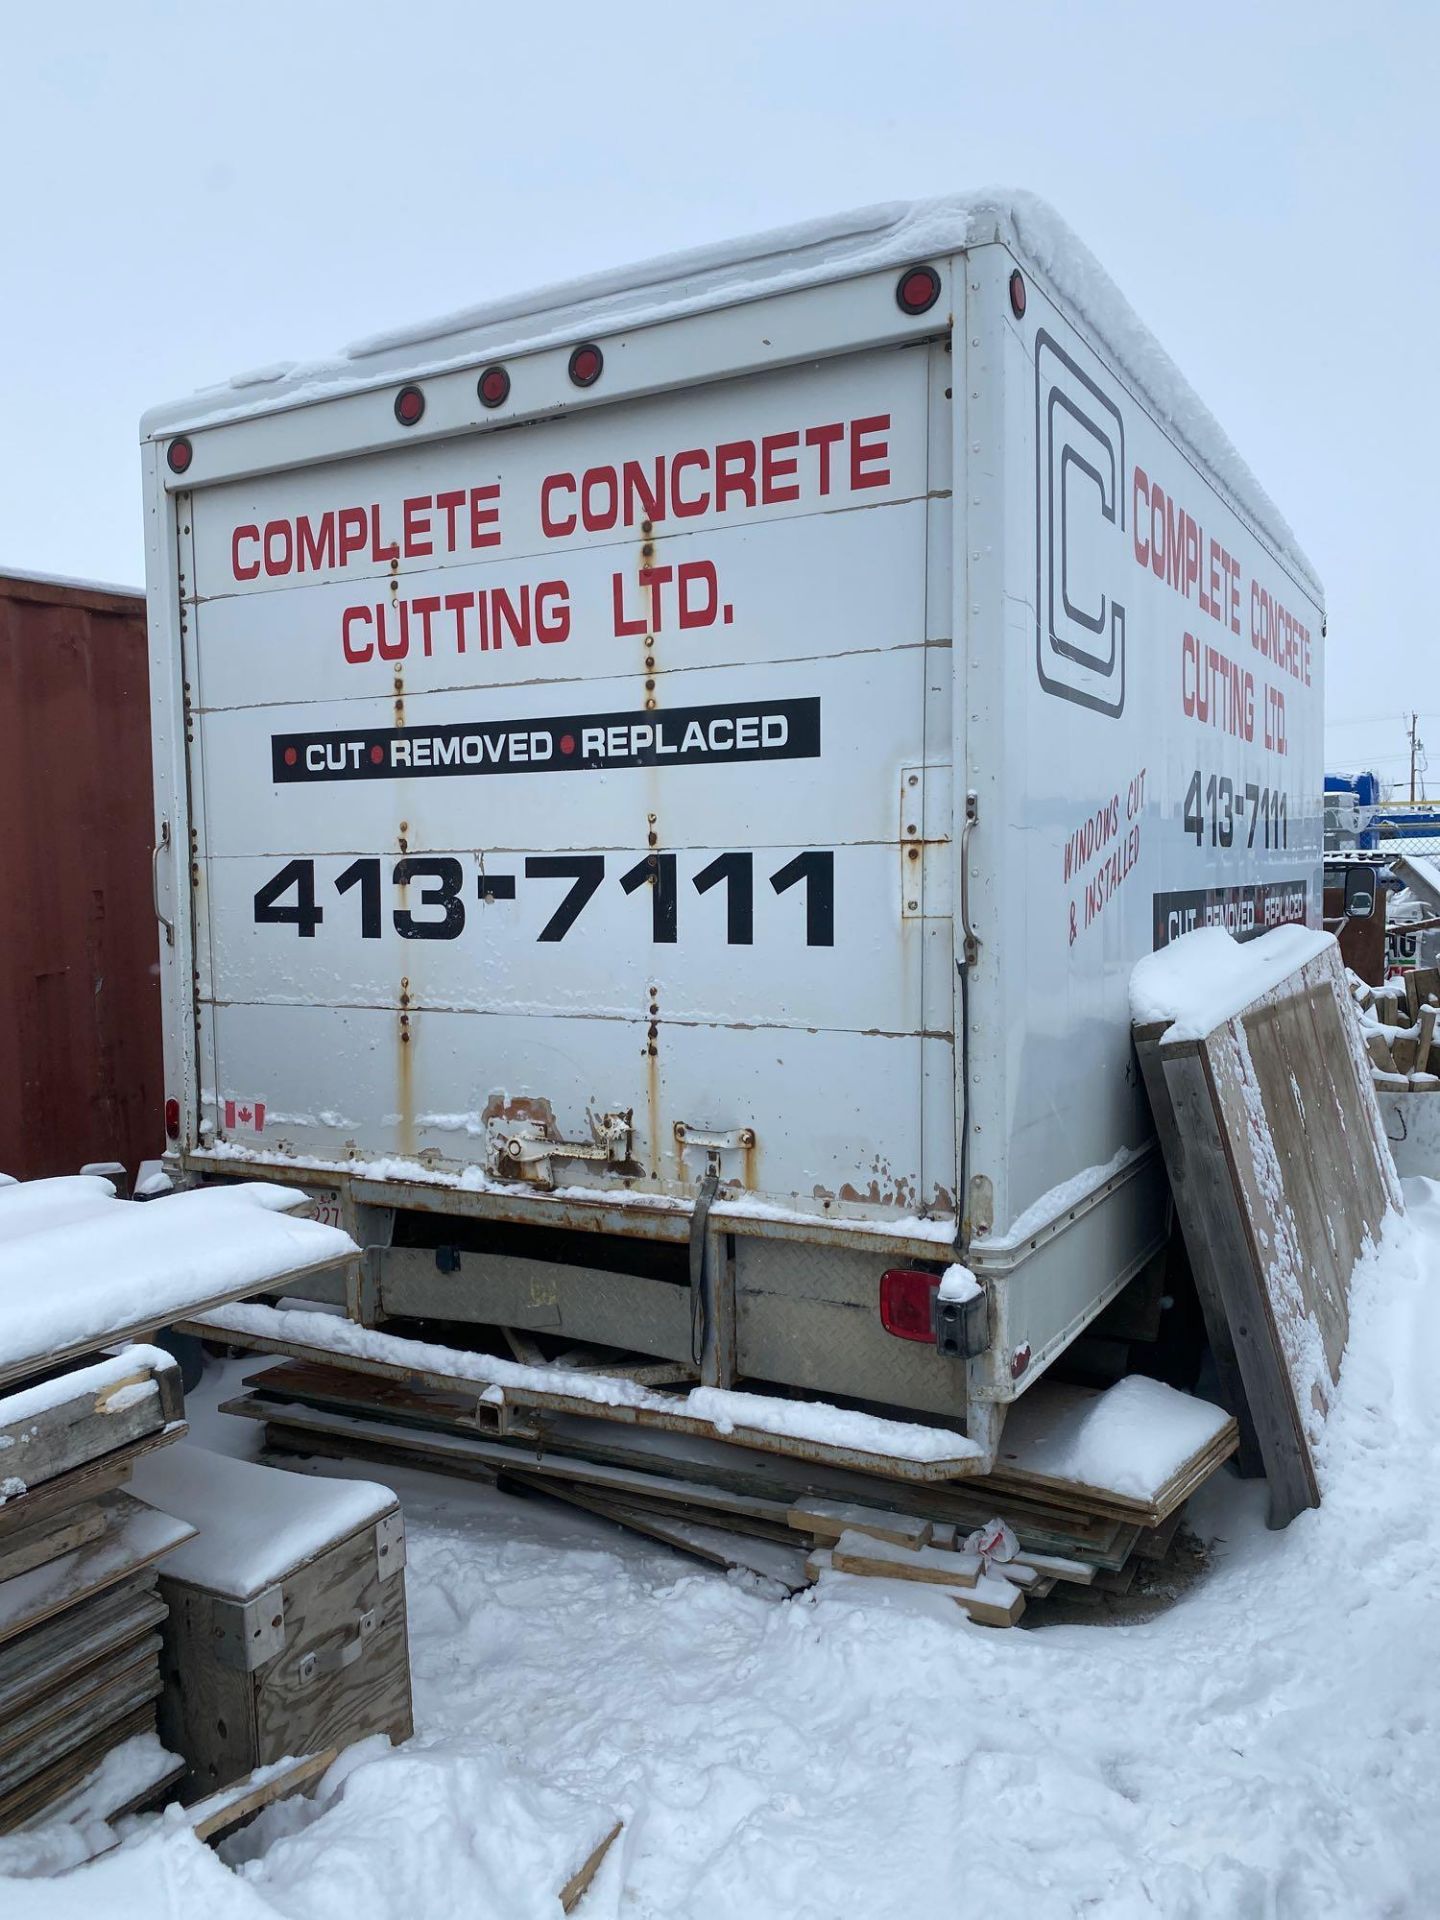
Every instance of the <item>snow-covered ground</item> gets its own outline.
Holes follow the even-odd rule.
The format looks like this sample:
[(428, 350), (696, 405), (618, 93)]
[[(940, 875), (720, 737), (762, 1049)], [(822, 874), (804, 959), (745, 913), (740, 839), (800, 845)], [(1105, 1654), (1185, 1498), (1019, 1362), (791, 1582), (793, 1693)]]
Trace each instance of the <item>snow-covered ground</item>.
[[(186, 1832), (152, 1820), (133, 1824), (122, 1849), (56, 1880), (31, 1877), (65, 1855), (52, 1835), (1, 1842), (0, 1915), (190, 1920), (397, 1920), (433, 1915), (553, 1920), (579, 1837), (622, 1813), (627, 1824), (579, 1911), (588, 1920), (883, 1920), (883, 1916), (1193, 1916), (1198, 1920), (1434, 1915), (1440, 1892), (1440, 1184), (1409, 1182), (1409, 1215), (1356, 1278), (1350, 1351), (1323, 1445), (1324, 1506), (1275, 1536), (1263, 1528), (1263, 1490), (1223, 1474), (1191, 1508), (1215, 1548), (1212, 1570), (1171, 1609), (1150, 1622), (995, 1632), (966, 1624), (947, 1600), (834, 1575), (796, 1602), (779, 1604), (579, 1515), (408, 1472), (392, 1478), (406, 1505), (417, 1737), (403, 1752), (356, 1751), (335, 1769), (318, 1802), (274, 1808), (216, 1857)], [(200, 1413), (200, 1438), (237, 1451), (254, 1442), (248, 1424)]]

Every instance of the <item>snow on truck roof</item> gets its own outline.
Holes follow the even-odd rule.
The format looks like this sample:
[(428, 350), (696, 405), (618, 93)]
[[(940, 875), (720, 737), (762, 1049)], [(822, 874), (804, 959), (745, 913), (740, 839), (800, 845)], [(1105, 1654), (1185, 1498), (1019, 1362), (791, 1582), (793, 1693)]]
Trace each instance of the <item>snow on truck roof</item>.
[(243, 373), (181, 401), (154, 407), (142, 417), (142, 438), (201, 427), (384, 384), (400, 375), (416, 379), (485, 359), (552, 347), (590, 334), (638, 327), (994, 242), (1005, 244), (1045, 278), (1134, 384), (1163, 426), (1168, 426), (1206, 463), (1215, 479), (1264, 531), (1318, 599), (1320, 582), (1285, 520), (1216, 419), (1089, 249), (1046, 202), (1026, 191), (992, 189), (914, 201), (896, 201), (687, 250), (497, 299), (360, 340), (331, 360), (280, 364)]

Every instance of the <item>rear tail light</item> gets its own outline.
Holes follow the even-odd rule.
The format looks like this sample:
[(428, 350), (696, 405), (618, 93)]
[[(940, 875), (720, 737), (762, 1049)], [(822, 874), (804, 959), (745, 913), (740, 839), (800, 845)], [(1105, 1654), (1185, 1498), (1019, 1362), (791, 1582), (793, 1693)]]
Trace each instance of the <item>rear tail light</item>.
[(178, 1100), (172, 1097), (167, 1099), (164, 1106), (164, 1120), (166, 1135), (171, 1140), (178, 1140), (180, 1132), (180, 1108)]
[(907, 1269), (889, 1269), (881, 1275), (879, 1298), (880, 1319), (886, 1332), (898, 1338), (935, 1345), (937, 1336), (935, 1314), (936, 1298), (941, 1279), (939, 1274)]

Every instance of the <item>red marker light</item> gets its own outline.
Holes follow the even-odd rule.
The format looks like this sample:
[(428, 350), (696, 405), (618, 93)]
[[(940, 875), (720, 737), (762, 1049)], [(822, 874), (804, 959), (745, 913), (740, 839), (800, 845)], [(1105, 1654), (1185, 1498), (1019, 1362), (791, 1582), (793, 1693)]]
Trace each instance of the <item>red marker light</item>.
[(896, 292), (897, 303), (903, 312), (915, 316), (925, 313), (937, 302), (941, 289), (940, 277), (933, 268), (925, 266), (907, 270), (897, 283)]
[(588, 343), (576, 348), (571, 354), (568, 365), (569, 379), (578, 387), (587, 388), (593, 385), (599, 378), (603, 369), (603, 357), (599, 346)]
[(482, 404), (488, 408), (501, 406), (509, 396), (511, 385), (509, 373), (503, 366), (492, 366), (482, 372), (477, 383), (477, 393)]
[(187, 473), (193, 458), (193, 446), (188, 438), (180, 437), (170, 442), (166, 455), (167, 463), (171, 471), (178, 475)]
[(409, 427), (418, 423), (425, 411), (425, 399), (422, 390), (417, 386), (410, 385), (402, 388), (397, 395), (394, 404), (395, 419), (403, 426)]
[(164, 1120), (166, 1135), (171, 1140), (178, 1140), (180, 1131), (180, 1109), (178, 1099), (171, 1097), (164, 1102)]
[(879, 1311), (884, 1331), (898, 1338), (931, 1344), (936, 1343), (935, 1304), (941, 1275), (916, 1270), (892, 1269), (882, 1273), (879, 1294)]
[(1009, 281), (1009, 294), (1012, 311), (1017, 319), (1022, 318), (1026, 310), (1027, 298), (1026, 285), (1022, 274), (1018, 268), (1012, 271)]

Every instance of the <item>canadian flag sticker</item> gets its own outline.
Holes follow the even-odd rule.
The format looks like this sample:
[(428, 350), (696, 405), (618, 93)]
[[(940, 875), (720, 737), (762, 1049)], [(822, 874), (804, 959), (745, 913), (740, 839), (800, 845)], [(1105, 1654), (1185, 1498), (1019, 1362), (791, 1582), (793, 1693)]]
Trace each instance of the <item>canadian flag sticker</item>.
[(227, 1129), (241, 1128), (263, 1132), (266, 1108), (264, 1102), (248, 1102), (241, 1100), (227, 1099), (224, 1103), (224, 1124)]

